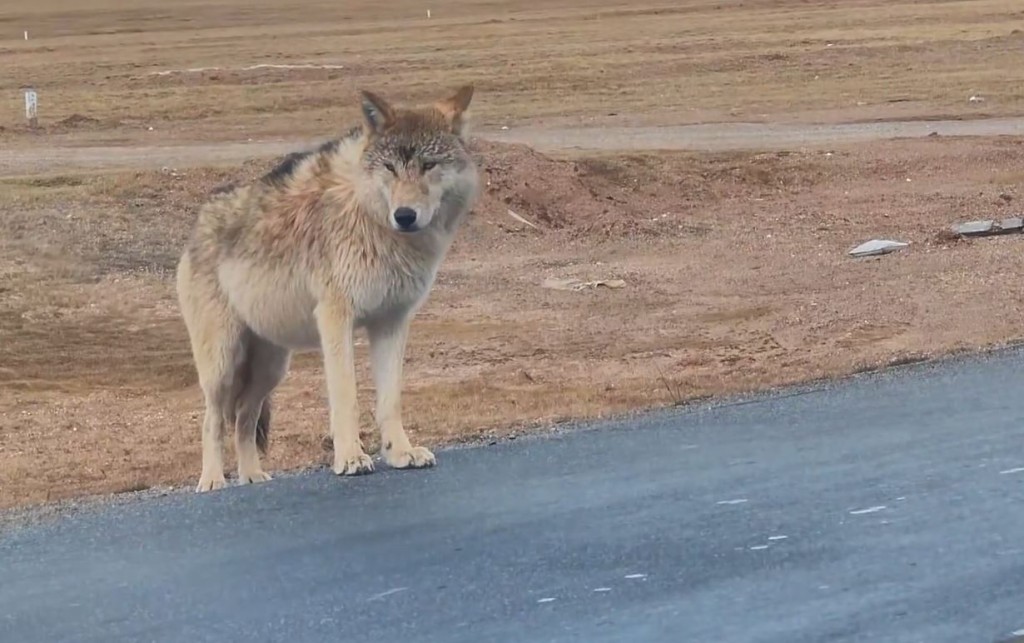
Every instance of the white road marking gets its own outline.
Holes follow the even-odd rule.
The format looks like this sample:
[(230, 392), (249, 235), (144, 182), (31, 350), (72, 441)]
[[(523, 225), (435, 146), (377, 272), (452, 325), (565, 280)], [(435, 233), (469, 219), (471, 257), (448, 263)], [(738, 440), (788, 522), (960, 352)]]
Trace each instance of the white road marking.
[(1024, 472), (1024, 467), (1019, 467), (1010, 469), (1000, 471), (1000, 474), (1004, 475)]
[(772, 536), (768, 537), (769, 542), (770, 541), (786, 540), (789, 537), (785, 535), (778, 535), (776, 536)]
[(542, 598), (537, 600), (537, 603), (542, 603), (540, 604), (553, 602), (557, 599), (553, 597), (545, 597), (547, 598)]
[(647, 576), (647, 574), (637, 573), (639, 574), (630, 574), (625, 576), (624, 578), (627, 579), (645, 579)]
[(720, 505), (734, 505), (747, 503), (749, 499), (734, 499), (730, 500), (719, 501), (715, 504)]
[(405, 591), (409, 589), (408, 587), (399, 587), (375, 595), (366, 600), (369, 602), (379, 600), (391, 595), (399, 593)]
[(860, 515), (874, 513), (887, 509), (887, 506), (875, 506), (864, 509), (856, 510), (848, 512), (852, 515)]

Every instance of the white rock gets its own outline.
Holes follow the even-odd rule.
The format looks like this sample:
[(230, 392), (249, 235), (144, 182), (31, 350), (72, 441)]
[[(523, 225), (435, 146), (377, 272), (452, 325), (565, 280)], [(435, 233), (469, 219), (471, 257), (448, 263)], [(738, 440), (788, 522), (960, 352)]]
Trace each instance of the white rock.
[(991, 220), (985, 220), (981, 221), (972, 221), (952, 226), (952, 233), (967, 236), (976, 236), (990, 234), (995, 227), (995, 222)]
[(908, 243), (889, 240), (880, 240), (876, 239), (864, 243), (851, 250), (849, 254), (856, 257), (879, 255), (886, 254), (908, 246)]

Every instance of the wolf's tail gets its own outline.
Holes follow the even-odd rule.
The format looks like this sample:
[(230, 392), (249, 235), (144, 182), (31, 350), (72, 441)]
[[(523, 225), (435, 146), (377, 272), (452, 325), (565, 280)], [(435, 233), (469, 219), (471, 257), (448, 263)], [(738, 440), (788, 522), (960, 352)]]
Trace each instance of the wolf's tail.
[(266, 455), (268, 449), (271, 420), (271, 402), (270, 395), (264, 399), (256, 426), (256, 444), (259, 451), (262, 455)]
[[(236, 416), (241, 411), (240, 406), (255, 376), (253, 369), (257, 367), (253, 354), (254, 348), (250, 337), (245, 348), (245, 356), (237, 374), (238, 379), (236, 388), (238, 396), (235, 405)], [(262, 402), (259, 415), (256, 422), (255, 433), (255, 439), (257, 448), (262, 455), (266, 455), (268, 449), (271, 419), (271, 400), (269, 394)]]

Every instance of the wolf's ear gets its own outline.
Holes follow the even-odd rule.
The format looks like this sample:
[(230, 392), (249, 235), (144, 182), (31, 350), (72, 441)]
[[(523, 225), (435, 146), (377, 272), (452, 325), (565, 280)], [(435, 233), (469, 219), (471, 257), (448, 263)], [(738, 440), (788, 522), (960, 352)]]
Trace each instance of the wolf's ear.
[(374, 133), (380, 133), (395, 122), (395, 116), (393, 108), (381, 97), (367, 90), (360, 91), (361, 99), (361, 106), (365, 121), (370, 131)]
[(473, 97), (474, 89), (472, 85), (467, 85), (462, 87), (452, 96), (436, 103), (435, 107), (446, 119), (450, 125), (453, 132), (460, 136), (463, 135), (465, 126), (465, 114)]

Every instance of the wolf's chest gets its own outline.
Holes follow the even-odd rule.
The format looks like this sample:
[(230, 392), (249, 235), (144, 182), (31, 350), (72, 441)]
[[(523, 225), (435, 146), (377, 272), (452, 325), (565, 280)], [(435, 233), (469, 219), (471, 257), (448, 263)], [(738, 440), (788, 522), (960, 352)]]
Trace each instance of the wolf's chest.
[(280, 345), (295, 349), (315, 347), (319, 342), (315, 310), (319, 300), (326, 296), (340, 296), (352, 304), (355, 326), (361, 326), (388, 319), (398, 319), (413, 312), (423, 303), (432, 287), (443, 253), (415, 256), (380, 253), (375, 261), (367, 259), (367, 254), (344, 253), (333, 261), (287, 264), (238, 260), (225, 262), (218, 271), (221, 285), (232, 306), (247, 325), (258, 334)]
[(416, 309), (426, 298), (433, 284), (437, 269), (436, 262), (418, 265), (406, 266), (370, 271), (360, 279), (355, 274), (349, 284), (349, 295), (355, 307), (357, 319), (361, 324), (378, 317), (401, 315)]

